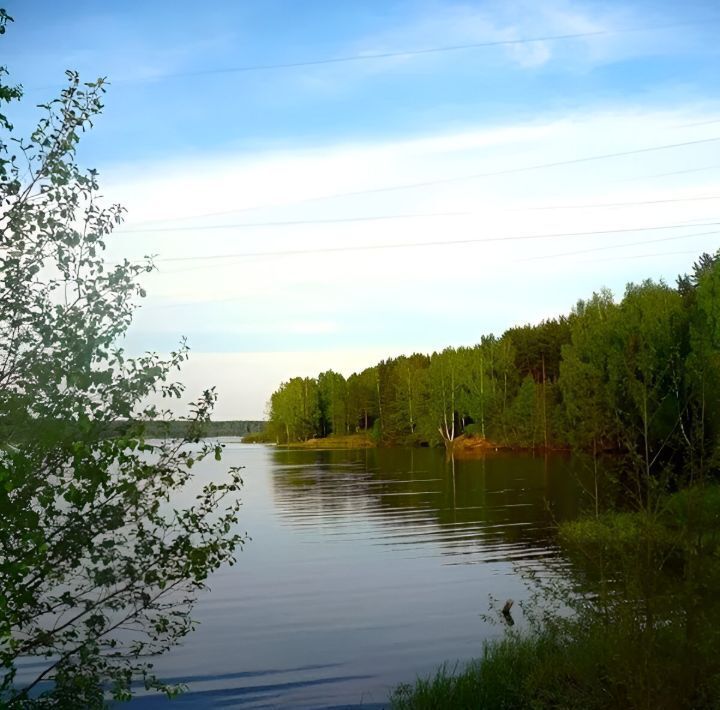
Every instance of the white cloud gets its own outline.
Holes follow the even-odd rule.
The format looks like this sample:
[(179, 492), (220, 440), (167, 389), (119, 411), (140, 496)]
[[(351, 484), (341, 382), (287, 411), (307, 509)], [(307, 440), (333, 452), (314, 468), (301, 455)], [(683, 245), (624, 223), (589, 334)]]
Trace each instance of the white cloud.
[[(671, 53), (683, 42), (682, 33), (626, 32), (637, 28), (662, 26), (663, 18), (635, 12), (631, 6), (602, 6), (559, 0), (500, 0), (478, 4), (440, 2), (428, 3), (419, 11), (385, 30), (360, 38), (338, 52), (338, 56), (395, 54), (399, 52), (487, 43), (491, 46), (449, 51), (399, 55), (345, 64), (305, 68), (295, 76), (304, 89), (323, 93), (345, 91), (354, 81), (392, 73), (425, 71), (438, 66), (452, 66), (461, 71), (494, 72), (501, 68), (534, 69), (553, 62), (566, 71), (584, 71), (593, 66), (634, 56), (657, 55), (660, 46), (663, 53)], [(541, 39), (555, 36), (566, 37), (558, 40)]]
[[(522, 125), (471, 129), (403, 141), (332, 145), (284, 153), (217, 156), (206, 161), (138, 167), (136, 173), (121, 170), (103, 191), (128, 206), (131, 224), (240, 208), (258, 208), (244, 213), (167, 223), (192, 229), (175, 232), (125, 233), (111, 239), (110, 259), (153, 252), (163, 257), (176, 257), (498, 238), (502, 241), (418, 247), (160, 263), (162, 270), (147, 281), (150, 295), (137, 319), (136, 331), (146, 348), (157, 348), (160, 335), (175, 340), (184, 332), (197, 349), (306, 350), (324, 354), (298, 360), (292, 352), (259, 357), (247, 353), (237, 356), (254, 373), (240, 379), (249, 387), (243, 398), (229, 367), (208, 369), (222, 389), (249, 407), (241, 416), (257, 416), (282, 377), (342, 367), (338, 349), (359, 355), (351, 362), (364, 367), (374, 360), (360, 356), (372, 345), (376, 360), (392, 351), (475, 342), (480, 334), (567, 311), (578, 298), (605, 284), (620, 292), (626, 281), (657, 275), (670, 279), (690, 265), (695, 253), (716, 248), (718, 235), (689, 236), (718, 229), (700, 224), (720, 221), (720, 199), (678, 201), (687, 198), (720, 196), (720, 170), (666, 175), (712, 163), (719, 145), (708, 144), (428, 186), (418, 189), (378, 192), (314, 201), (319, 196), (524, 167), (711, 137), (713, 125), (677, 127), (718, 115), (710, 111), (657, 112), (618, 110)], [(322, 219), (458, 211), (456, 216), (202, 231), (201, 224)], [(516, 236), (658, 227), (688, 223), (684, 228), (518, 240)], [(653, 204), (605, 204), (646, 201)], [(635, 179), (657, 173), (665, 177)]]

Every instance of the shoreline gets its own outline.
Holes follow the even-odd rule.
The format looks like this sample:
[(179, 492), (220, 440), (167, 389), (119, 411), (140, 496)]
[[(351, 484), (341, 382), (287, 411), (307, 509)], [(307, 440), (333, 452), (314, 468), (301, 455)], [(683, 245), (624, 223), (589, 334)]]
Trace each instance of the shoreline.
[[(244, 441), (244, 443), (263, 443), (285, 449), (302, 450), (340, 450), (396, 448), (426, 448), (443, 449), (442, 445), (430, 446), (396, 443), (384, 444), (376, 442), (369, 434), (352, 434), (343, 436), (334, 436), (308, 439), (307, 441), (286, 443)], [(452, 445), (444, 447), (447, 452), (460, 457), (469, 457), (500, 453), (567, 454), (572, 450), (568, 447), (549, 447), (539, 446), (533, 447), (502, 444), (480, 437), (462, 435), (453, 440)]]

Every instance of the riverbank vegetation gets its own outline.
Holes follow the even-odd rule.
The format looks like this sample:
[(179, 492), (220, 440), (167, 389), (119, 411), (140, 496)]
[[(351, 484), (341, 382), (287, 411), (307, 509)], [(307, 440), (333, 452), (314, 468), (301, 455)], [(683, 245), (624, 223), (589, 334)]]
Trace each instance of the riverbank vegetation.
[[(57, 99), (39, 106), (40, 117), (28, 140), (19, 136), (4, 114), (6, 104), (22, 98), (22, 88), (5, 84), (6, 69), (0, 68), (0, 449), (0, 708), (104, 708), (111, 699), (128, 701), (140, 687), (174, 696), (181, 688), (154, 675), (152, 660), (184, 639), (196, 627), (191, 611), (210, 574), (223, 564), (232, 564), (246, 537), (238, 531), (240, 469), (231, 467), (220, 481), (198, 477), (196, 464), (206, 457), (220, 461), (223, 446), (202, 440), (217, 396), (211, 389), (190, 404), (183, 425), (162, 442), (147, 441), (170, 424), (171, 412), (149, 402), (153, 395), (169, 401), (182, 397), (184, 386), (171, 378), (189, 356), (184, 343), (165, 358), (151, 352), (133, 358), (121, 347), (144, 291), (139, 281), (153, 266), (150, 260), (107, 263), (104, 254), (108, 237), (124, 216), (120, 205), (102, 206), (96, 171), (80, 169), (75, 160), (79, 141), (103, 109), (104, 79), (82, 84), (76, 72), (67, 72), (67, 83)], [(0, 8), (0, 36), (12, 19)]]
[(720, 490), (720, 253), (699, 257), (690, 274), (678, 278), (675, 285), (650, 281), (630, 285), (617, 303), (608, 291), (596, 292), (563, 317), (506, 331), (501, 337), (484, 336), (476, 346), (386, 360), (346, 379), (334, 372), (287, 381), (271, 396), (269, 429), (278, 441), (289, 442), (353, 431), (369, 433), (377, 444), (443, 444), (454, 453), (474, 440), (486, 447), (570, 448), (580, 453), (591, 473), (586, 517), (558, 527), (562, 564), (548, 576), (530, 581), (535, 585), (534, 602), (522, 608), (525, 627), (485, 646), (481, 657), (458, 674), (443, 667), (434, 677), (398, 688), (390, 700), (393, 708), (720, 708)]
[(657, 498), (655, 510), (610, 513), (560, 525), (560, 541), (571, 566), (549, 582), (536, 581), (536, 596), (523, 610), (530, 626), (523, 632), (511, 630), (501, 639), (485, 644), (481, 657), (456, 673), (444, 666), (432, 677), (398, 687), (390, 699), (393, 710), (502, 708), (645, 709), (708, 709), (720, 707), (720, 601), (720, 486), (697, 486)]
[[(254, 420), (210, 420), (203, 423), (202, 436), (207, 437), (244, 437), (259, 434), (265, 427), (265, 422)], [(187, 428), (187, 421), (174, 419), (165, 420), (149, 420), (145, 426), (145, 435), (149, 438), (180, 438), (185, 435)]]
[[(566, 319), (567, 341), (561, 345), (557, 379), (550, 383), (552, 395), (547, 401), (541, 391), (548, 375), (527, 378), (518, 387), (510, 411), (524, 389), (535, 390), (525, 410), (530, 422), (547, 411), (553, 437), (583, 451), (594, 474), (587, 517), (558, 525), (562, 566), (541, 580), (534, 579), (535, 591), (532, 602), (523, 606), (524, 631), (510, 630), (502, 639), (486, 644), (481, 657), (456, 674), (443, 667), (434, 677), (398, 687), (390, 703), (397, 710), (409, 708), (720, 708), (720, 505), (718, 478), (720, 443), (718, 410), (720, 375), (720, 259), (703, 254), (689, 276), (679, 278), (675, 288), (651, 282), (630, 286), (618, 305), (604, 292), (580, 303)], [(612, 465), (599, 472), (598, 461), (603, 452), (613, 452)]]
[(376, 445), (374, 439), (366, 433), (360, 432), (360, 433), (344, 435), (336, 435), (332, 434), (327, 437), (317, 438), (313, 438), (300, 442), (291, 442), (285, 446), (292, 448), (319, 449), (361, 449), (372, 448)]
[(267, 436), (280, 444), (362, 432), (381, 444), (453, 444), (460, 436), (481, 438), (498, 447), (524, 447), (536, 449), (577, 448), (596, 454), (613, 451), (625, 454), (650, 477), (653, 471), (683, 468), (694, 479), (716, 463), (720, 412), (711, 404), (720, 398), (720, 368), (718, 348), (720, 321), (720, 264), (717, 256), (702, 254), (690, 275), (679, 277), (676, 286), (650, 281), (629, 285), (619, 303), (605, 289), (578, 303), (567, 316), (507, 330), (502, 336), (484, 335), (477, 345), (385, 360), (347, 378), (331, 370), (313, 378), (291, 378), (270, 396)]

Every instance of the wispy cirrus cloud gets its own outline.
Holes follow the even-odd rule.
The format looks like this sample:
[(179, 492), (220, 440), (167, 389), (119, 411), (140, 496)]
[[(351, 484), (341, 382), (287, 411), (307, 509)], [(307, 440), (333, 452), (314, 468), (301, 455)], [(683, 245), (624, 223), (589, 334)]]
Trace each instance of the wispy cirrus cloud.
[[(494, 128), (444, 132), (415, 139), (348, 142), (267, 153), (236, 154), (124, 168), (104, 190), (129, 208), (130, 222), (111, 239), (109, 258), (158, 253), (160, 271), (148, 279), (149, 296), (133, 327), (133, 347), (169, 347), (184, 333), (198, 351), (359, 349), (385, 345), (388, 351), (474, 343), (481, 334), (566, 311), (577, 300), (603, 284), (620, 291), (627, 281), (653, 275), (673, 279), (702, 250), (714, 250), (720, 227), (699, 225), (716, 222), (720, 196), (720, 155), (717, 142), (514, 174), (512, 169), (716, 136), (704, 110), (642, 111), (619, 107), (614, 110)], [(435, 179), (495, 172), (498, 176), (433, 184)], [(426, 188), (384, 191), (385, 187), (426, 181)], [(399, 219), (343, 221), (347, 217), (383, 216), (409, 215)], [(517, 236), (545, 234), (556, 237), (523, 239)], [(675, 253), (680, 249), (692, 251), (683, 261)], [(705, 172), (684, 172), (701, 166), (715, 167)]]
[[(586, 72), (594, 67), (640, 57), (671, 56), (692, 47), (697, 30), (703, 25), (693, 26), (691, 19), (676, 17), (659, 6), (652, 12), (636, 9), (630, 4), (586, 4), (556, 0), (538, 2), (531, 0), (507, 0), (502, 2), (466, 3), (423, 3), (388, 27), (353, 40), (337, 51), (337, 56), (367, 56), (368, 60), (345, 64), (304, 68), (291, 78), (306, 89), (321, 92), (334, 90), (349, 91), (354, 82), (390, 75), (413, 75), (442, 68), (450, 68), (462, 75), (508, 70), (529, 71), (547, 67), (569, 73)], [(457, 47), (484, 43), (494, 46), (461, 49), (445, 52), (412, 54), (417, 51), (441, 47)], [(405, 49), (408, 53), (395, 56), (372, 58), (376, 55), (402, 53)]]

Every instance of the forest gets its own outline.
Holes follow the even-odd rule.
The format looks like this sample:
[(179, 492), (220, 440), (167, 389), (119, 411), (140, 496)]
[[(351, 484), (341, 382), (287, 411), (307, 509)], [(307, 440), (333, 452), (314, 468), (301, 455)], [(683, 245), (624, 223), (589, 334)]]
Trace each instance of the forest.
[[(560, 562), (554, 573), (527, 577), (536, 594), (521, 606), (526, 627), (485, 644), (478, 659), (459, 670), (441, 666), (434, 675), (397, 687), (389, 703), (394, 710), (453, 708), (578, 708), (713, 709), (720, 706), (720, 604), (716, 595), (720, 582), (720, 488), (717, 483), (719, 445), (720, 347), (720, 254), (700, 256), (690, 274), (679, 277), (675, 286), (649, 281), (628, 286), (619, 304), (604, 290), (579, 303), (567, 317), (507, 331), (500, 339), (484, 338), (477, 347), (432, 354), (418, 378), (416, 441), (444, 441), (452, 447), (452, 437), (467, 432), (483, 434), (509, 446), (570, 447), (577, 455), (569, 461), (579, 471), (589, 462), (594, 481), (585, 491), (591, 502), (584, 516), (556, 524)], [(383, 364), (358, 376), (375, 379), (377, 393), (373, 424), (395, 421), (379, 413), (399, 410), (382, 398)]]
[(583, 494), (587, 513), (575, 521), (558, 523), (556, 544), (562, 553), (557, 571), (527, 579), (535, 595), (521, 606), (526, 627), (485, 644), (478, 659), (459, 670), (441, 666), (435, 675), (397, 687), (390, 700), (393, 710), (453, 708), (718, 708), (720, 700), (718, 564), (720, 493), (716, 481), (720, 458), (720, 253), (700, 255), (689, 273), (678, 277), (674, 285), (648, 280), (627, 286), (621, 300), (605, 289), (577, 303), (568, 315), (509, 329), (499, 337), (486, 334), (476, 345), (385, 360), (347, 378), (330, 370), (314, 378), (293, 378), (271, 395), (267, 435), (280, 444), (359, 433), (379, 446), (445, 446), (450, 453), (466, 449), (468, 442), (483, 442), (483, 447), (573, 452), (572, 468), (592, 474)]
[[(243, 420), (210, 420), (203, 423), (202, 432), (205, 437), (240, 437), (254, 434), (262, 430), (265, 424), (263, 421)], [(183, 420), (168, 420), (164, 421), (148, 421), (145, 425), (146, 436), (150, 438), (157, 437), (164, 437), (177, 438), (183, 436), (187, 428), (187, 422)]]
[(378, 445), (443, 445), (450, 447), (461, 437), (481, 437), (497, 447), (544, 449), (579, 449), (598, 455), (606, 451), (628, 454), (647, 475), (672, 468), (696, 478), (717, 463), (720, 412), (714, 405), (720, 395), (720, 253), (700, 255), (690, 274), (679, 276), (675, 285), (649, 280), (629, 285), (618, 302), (607, 289), (578, 302), (568, 315), (509, 329), (500, 336), (484, 335), (476, 345), (388, 359), (346, 378), (330, 369), (314, 378), (292, 378), (273, 393), (268, 406), (268, 437), (280, 444), (361, 432), (369, 434)]

